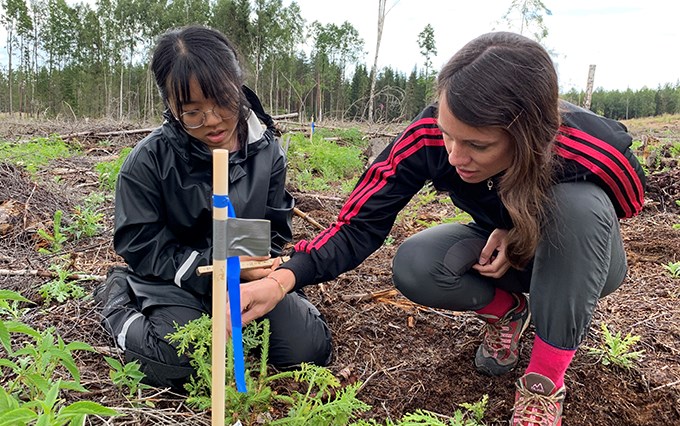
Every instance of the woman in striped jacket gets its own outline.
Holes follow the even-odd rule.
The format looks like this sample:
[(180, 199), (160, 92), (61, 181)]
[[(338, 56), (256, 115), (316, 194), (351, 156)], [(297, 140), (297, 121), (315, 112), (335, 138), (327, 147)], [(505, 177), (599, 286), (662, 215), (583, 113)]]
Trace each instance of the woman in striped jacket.
[[(455, 205), (472, 215), (473, 222), (466, 224), (450, 223), (432, 227), (407, 239), (399, 248), (393, 263), (393, 282), (404, 295), (419, 304), (444, 309), (475, 312), (484, 322), (485, 333), (474, 360), (478, 372), (497, 376), (511, 371), (518, 363), (520, 337), (533, 317), (536, 332), (528, 367), (518, 381), (512, 420), (513, 425), (560, 425), (565, 394), (564, 376), (575, 352), (587, 334), (598, 299), (615, 291), (624, 282), (627, 266), (618, 220), (641, 212), (644, 196), (644, 173), (630, 149), (631, 138), (622, 124), (559, 100), (557, 77), (551, 58), (541, 45), (516, 33), (488, 33), (471, 41), (450, 59), (438, 76), (438, 103), (425, 109), (397, 139), (367, 169), (344, 205), (335, 224), (310, 241), (299, 241), (291, 260), (269, 275), (290, 290), (329, 280), (354, 267), (383, 244), (399, 212), (427, 182), (449, 193)], [(276, 305), (279, 296), (265, 291), (265, 280), (243, 285), (242, 296), (244, 322), (259, 317)]]

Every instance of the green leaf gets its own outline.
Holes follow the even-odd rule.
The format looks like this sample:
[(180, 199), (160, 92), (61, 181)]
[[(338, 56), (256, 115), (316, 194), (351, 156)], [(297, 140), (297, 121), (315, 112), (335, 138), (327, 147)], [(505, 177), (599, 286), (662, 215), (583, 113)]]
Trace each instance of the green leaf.
[(30, 303), (32, 304), (34, 303), (17, 292), (10, 290), (0, 290), (0, 299), (8, 300), (12, 300)]
[(4, 358), (0, 358), (0, 367), (7, 367), (15, 371), (19, 370), (19, 366), (14, 362), (8, 359)]
[(38, 416), (36, 413), (26, 408), (18, 408), (13, 410), (2, 412), (0, 412), (0, 426), (22, 426), (31, 421), (35, 420)]
[(122, 370), (123, 368), (122, 364), (116, 359), (110, 357), (106, 357), (106, 355), (104, 358), (105, 360), (111, 367), (112, 368), (118, 371), (118, 370)]
[(120, 414), (115, 410), (104, 406), (98, 403), (90, 401), (78, 401), (60, 410), (58, 418), (67, 417), (71, 417), (77, 415), (87, 415), (110, 416), (116, 416)]
[(11, 347), (11, 343), (9, 331), (6, 326), (4, 321), (0, 320), (0, 342), (4, 348), (6, 352), (11, 355), (12, 353)]
[(15, 321), (5, 321), (5, 325), (10, 333), (21, 333), (39, 339), (41, 335), (38, 331), (27, 325), (21, 322)]
[(50, 389), (45, 398), (45, 410), (47, 413), (48, 409), (52, 412), (52, 409), (56, 404), (58, 398), (61, 385), (61, 379), (58, 379)]
[(61, 385), (61, 389), (76, 391), (85, 393), (88, 392), (88, 389), (82, 386), (80, 383), (72, 381), (62, 381)]
[(76, 341), (75, 341), (66, 345), (65, 349), (69, 351), (81, 350), (84, 351), (96, 352), (96, 350), (90, 345), (84, 342)]

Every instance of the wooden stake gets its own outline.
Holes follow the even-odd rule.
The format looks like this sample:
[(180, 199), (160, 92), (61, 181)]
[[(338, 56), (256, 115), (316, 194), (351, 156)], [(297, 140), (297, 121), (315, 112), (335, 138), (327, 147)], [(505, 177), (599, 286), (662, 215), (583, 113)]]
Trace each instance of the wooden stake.
[[(226, 262), (226, 256), (219, 259), (213, 257), (212, 293), (212, 393), (212, 426), (223, 426), (225, 422), (225, 397), (226, 375), (225, 371), (226, 357), (226, 318), (227, 290), (226, 281), (227, 277)], [(213, 196), (228, 196), (228, 167), (229, 151), (222, 149), (214, 149), (213, 154)], [(220, 207), (213, 205), (213, 221), (225, 221), (228, 216), (228, 210), (226, 206)], [(226, 240), (219, 238), (214, 238), (216, 244), (224, 244), (224, 247), (214, 247), (218, 252), (226, 253)]]

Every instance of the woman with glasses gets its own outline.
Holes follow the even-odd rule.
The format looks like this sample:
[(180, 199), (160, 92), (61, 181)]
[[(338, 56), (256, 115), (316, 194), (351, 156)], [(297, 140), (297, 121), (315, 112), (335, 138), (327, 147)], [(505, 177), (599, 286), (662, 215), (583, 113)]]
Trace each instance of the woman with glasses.
[[(241, 271), (241, 281), (249, 281), (264, 278), (277, 267), (284, 245), (292, 239), (291, 218), (294, 202), (285, 188), (286, 158), (273, 131), (273, 120), (264, 111), (258, 97), (245, 86), (236, 50), (230, 41), (218, 31), (200, 26), (189, 26), (168, 31), (160, 37), (153, 53), (151, 67), (165, 106), (164, 123), (136, 145), (120, 169), (115, 196), (114, 248), (127, 264), (127, 268), (114, 268), (103, 286), (96, 291), (95, 299), (103, 304), (103, 324), (124, 354), (127, 361), (138, 360), (149, 384), (180, 389), (193, 371), (186, 356), (178, 357), (176, 348), (165, 337), (181, 326), (211, 311), (211, 276), (197, 276), (197, 268), (212, 262), (212, 149), (229, 149), (229, 195), (237, 217), (269, 220), (271, 224), (271, 255), (275, 260), (272, 267)], [(269, 360), (274, 366), (287, 367), (305, 362), (327, 365), (331, 352), (330, 332), (319, 312), (300, 292), (285, 293), (275, 280), (270, 279), (268, 289), (284, 299), (267, 315), (271, 328)]]

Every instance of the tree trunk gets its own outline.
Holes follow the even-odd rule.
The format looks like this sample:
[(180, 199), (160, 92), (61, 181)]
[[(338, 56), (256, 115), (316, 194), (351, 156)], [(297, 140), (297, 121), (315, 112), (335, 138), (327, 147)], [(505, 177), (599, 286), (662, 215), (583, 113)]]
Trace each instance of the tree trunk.
[(120, 74), (119, 95), (119, 100), (118, 119), (122, 121), (123, 113), (123, 99), (124, 65), (124, 61), (122, 57), (121, 60)]
[(320, 122), (322, 119), (322, 104), (321, 81), (321, 71), (317, 69), (317, 77), (316, 81), (317, 85), (317, 105), (316, 120), (312, 117), (312, 121)]
[(13, 92), (12, 88), (13, 76), (12, 62), (13, 50), (12, 42), (13, 34), (11, 26), (8, 31), (7, 39), (8, 59), (8, 75), (9, 109), (9, 115), (12, 116), (13, 114), (13, 98), (12, 94)]
[(274, 92), (275, 94), (274, 85), (274, 67), (270, 59), (271, 71), (270, 81), (269, 106), (269, 113), (273, 115), (274, 108), (273, 110), (274, 102)]
[(371, 71), (371, 80), (369, 96), (368, 115), (367, 119), (369, 123), (373, 123), (373, 112), (374, 106), (375, 88), (377, 76), (377, 66), (380, 46), (386, 12), (385, 9), (386, 0), (378, 0), (379, 6), (377, 33), (376, 51), (375, 52), (373, 65)]

